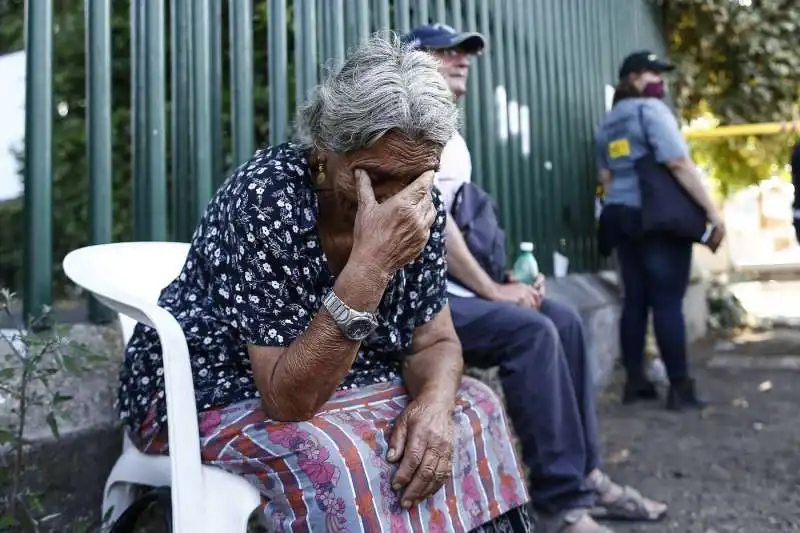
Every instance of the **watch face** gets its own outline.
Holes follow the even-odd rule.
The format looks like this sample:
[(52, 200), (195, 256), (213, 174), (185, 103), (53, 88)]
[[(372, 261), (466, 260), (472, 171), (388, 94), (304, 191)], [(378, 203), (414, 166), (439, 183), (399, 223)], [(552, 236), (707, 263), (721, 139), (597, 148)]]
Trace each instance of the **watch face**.
[(362, 340), (368, 336), (373, 331), (374, 327), (373, 323), (367, 318), (354, 318), (346, 328), (346, 336), (353, 340)]

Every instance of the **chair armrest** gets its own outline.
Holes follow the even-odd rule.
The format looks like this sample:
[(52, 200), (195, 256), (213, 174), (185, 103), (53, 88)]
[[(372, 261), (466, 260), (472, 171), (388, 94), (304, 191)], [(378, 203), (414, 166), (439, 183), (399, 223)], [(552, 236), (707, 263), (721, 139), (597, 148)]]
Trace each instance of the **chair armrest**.
[[(203, 486), (198, 418), (189, 354), (184, 332), (173, 316), (166, 310), (156, 305), (139, 300), (126, 294), (109, 294), (110, 291), (96, 292), (90, 287), (86, 287), (99, 301), (115, 311), (128, 316), (155, 329), (160, 339), (162, 347), (166, 404), (168, 420), (169, 455), (170, 459), (172, 487), (173, 519), (182, 531), (202, 531), (202, 510), (205, 506), (198, 488)], [(197, 524), (196, 529), (190, 524)]]

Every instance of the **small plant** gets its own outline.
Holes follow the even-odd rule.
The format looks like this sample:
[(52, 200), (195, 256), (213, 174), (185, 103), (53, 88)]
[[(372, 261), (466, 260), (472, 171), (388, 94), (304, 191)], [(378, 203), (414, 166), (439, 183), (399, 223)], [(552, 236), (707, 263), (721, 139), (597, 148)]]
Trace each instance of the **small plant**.
[(84, 346), (70, 340), (63, 329), (52, 325), (50, 309), (44, 309), (42, 315), (31, 321), (29, 329), (15, 320), (12, 311), (15, 297), (3, 288), (0, 292), (0, 313), (15, 324), (11, 330), (0, 330), (0, 432), (0, 531), (38, 532), (60, 515), (54, 514), (45, 516), (39, 496), (25, 486), (25, 456), (28, 443), (25, 435), (33, 416), (43, 414), (54, 438), (60, 438), (58, 421), (64, 414), (64, 408), (71, 399), (56, 388), (57, 376), (65, 374), (82, 374), (102, 358), (90, 355)]

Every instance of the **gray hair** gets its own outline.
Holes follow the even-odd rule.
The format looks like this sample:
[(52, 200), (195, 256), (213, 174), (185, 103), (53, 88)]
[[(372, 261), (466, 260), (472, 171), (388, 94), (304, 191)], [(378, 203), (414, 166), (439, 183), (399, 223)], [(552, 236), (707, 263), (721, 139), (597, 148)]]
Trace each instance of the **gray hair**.
[(295, 124), (298, 141), (305, 146), (342, 154), (368, 147), (390, 131), (398, 131), (412, 138), (430, 141), (443, 146), (450, 140), (459, 125), (459, 112), (452, 94), (444, 78), (438, 71), (439, 61), (426, 52), (413, 50), (393, 33), (386, 37), (376, 35), (352, 50), (341, 68), (329, 76), (316, 88), (308, 101), (299, 108)]

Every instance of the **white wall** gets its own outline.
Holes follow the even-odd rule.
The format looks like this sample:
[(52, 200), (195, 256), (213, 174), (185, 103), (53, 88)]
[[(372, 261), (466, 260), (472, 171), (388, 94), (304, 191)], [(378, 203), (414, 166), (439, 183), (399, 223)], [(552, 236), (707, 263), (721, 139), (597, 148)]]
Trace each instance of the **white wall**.
[(22, 185), (18, 174), (19, 170), (17, 162), (12, 153), (12, 149), (21, 149), (24, 142), (25, 118), (25, 59), (24, 52), (17, 52), (0, 57), (0, 118), (0, 180), (0, 201), (20, 196), (22, 192)]

